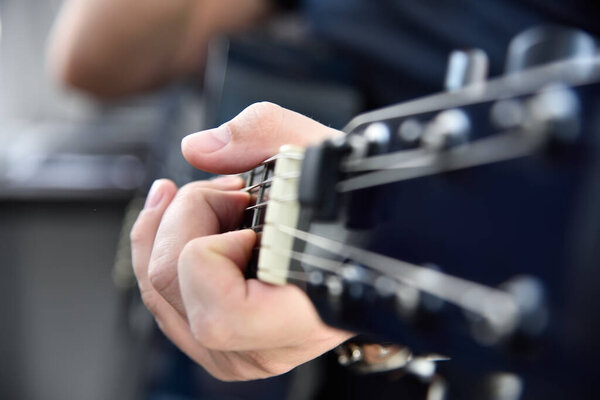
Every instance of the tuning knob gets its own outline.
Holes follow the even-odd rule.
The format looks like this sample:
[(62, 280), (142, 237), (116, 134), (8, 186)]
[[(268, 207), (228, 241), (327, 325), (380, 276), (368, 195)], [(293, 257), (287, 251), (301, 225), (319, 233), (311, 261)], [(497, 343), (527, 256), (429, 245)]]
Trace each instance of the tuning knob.
[(557, 61), (576, 58), (591, 57), (595, 55), (596, 51), (596, 44), (593, 38), (584, 32), (575, 29), (557, 26), (542, 26), (529, 29), (521, 33), (514, 38), (509, 45), (507, 57), (506, 72), (511, 73), (521, 71), (532, 67)]
[(469, 50), (457, 50), (452, 52), (449, 57), (445, 82), (445, 86), (446, 90), (451, 91), (455, 90), (477, 83), (485, 81), (487, 77), (489, 61), (485, 52), (479, 49), (471, 49)]

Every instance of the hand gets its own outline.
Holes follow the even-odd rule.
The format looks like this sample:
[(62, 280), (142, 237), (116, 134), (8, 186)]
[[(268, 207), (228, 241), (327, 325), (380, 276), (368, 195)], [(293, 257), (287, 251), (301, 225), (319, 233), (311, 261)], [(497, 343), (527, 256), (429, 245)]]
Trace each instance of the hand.
[[(165, 180), (156, 181), (148, 196), (147, 202), (131, 233), (133, 264), (144, 302), (165, 334), (183, 351), (217, 378), (224, 380), (245, 380), (263, 378), (283, 373), (331, 349), (351, 337), (350, 333), (328, 327), (321, 321), (308, 297), (296, 285), (274, 286), (253, 279), (245, 281), (243, 271), (249, 260), (256, 238), (252, 230), (231, 231), (239, 226), (244, 208), (248, 205), (249, 195), (238, 190), (244, 185), (240, 178), (226, 177), (187, 185), (178, 190), (172, 182)], [(218, 128), (188, 136), (182, 143), (183, 155), (193, 166), (216, 173), (237, 173), (250, 169), (277, 152), (281, 144), (308, 145), (340, 133), (301, 115), (268, 103), (258, 103), (248, 108), (231, 121)]]

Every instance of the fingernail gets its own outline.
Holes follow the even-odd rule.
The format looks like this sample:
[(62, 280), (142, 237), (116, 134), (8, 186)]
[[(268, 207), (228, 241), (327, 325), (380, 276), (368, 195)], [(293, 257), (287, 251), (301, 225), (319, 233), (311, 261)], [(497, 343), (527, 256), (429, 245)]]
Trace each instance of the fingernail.
[(156, 180), (152, 185), (147, 196), (144, 207), (145, 209), (149, 208), (153, 208), (157, 206), (161, 201), (165, 192), (162, 190), (161, 180)]
[(183, 140), (196, 151), (204, 153), (209, 153), (214, 152), (222, 148), (231, 141), (231, 131), (227, 125), (222, 125), (222, 126), (212, 129), (199, 132), (186, 136)]

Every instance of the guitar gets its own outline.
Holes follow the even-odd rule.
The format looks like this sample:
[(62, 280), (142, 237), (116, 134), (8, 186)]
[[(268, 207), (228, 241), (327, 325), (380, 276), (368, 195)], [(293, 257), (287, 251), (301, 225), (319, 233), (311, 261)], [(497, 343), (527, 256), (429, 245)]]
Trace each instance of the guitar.
[(257, 201), (247, 209), (245, 225), (261, 233), (257, 265), (248, 275), (273, 284), (295, 284), (305, 289), (326, 324), (367, 335), (374, 340), (402, 344), (405, 371), (437, 384), (432, 398), (471, 399), (537, 399), (590, 398), (594, 392), (595, 362), (600, 353), (597, 337), (600, 333), (600, 211), (600, 56), (589, 55), (532, 67), (486, 82), (480, 81), (458, 89), (359, 115), (344, 128), (347, 135), (306, 149), (289, 146), (248, 174), (247, 190)]

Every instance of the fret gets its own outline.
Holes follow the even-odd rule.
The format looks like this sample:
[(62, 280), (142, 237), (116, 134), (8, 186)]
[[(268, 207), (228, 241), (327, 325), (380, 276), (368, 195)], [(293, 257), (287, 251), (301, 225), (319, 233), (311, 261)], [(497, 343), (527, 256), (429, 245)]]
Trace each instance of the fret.
[(272, 183), (272, 177), (275, 166), (274, 160), (267, 160), (257, 167), (247, 173), (246, 187), (241, 190), (252, 194), (253, 204), (246, 208), (244, 221), (241, 228), (246, 228), (255, 229), (253, 227), (264, 224), (264, 209), (266, 208), (269, 191)]
[(261, 229), (261, 244), (265, 247), (259, 252), (257, 276), (260, 280), (274, 284), (285, 284), (290, 271), (291, 259), (288, 254), (293, 250), (294, 238), (283, 234), (271, 224), (281, 224), (288, 227), (297, 227), (300, 208), (298, 201), (298, 189), (301, 165), (303, 158), (303, 149), (287, 145), (281, 148), (279, 154), (269, 160), (274, 162), (273, 174), (269, 188), (269, 198), (257, 202), (256, 207), (264, 210), (264, 217), (260, 223), (264, 225)]
[[(243, 191), (249, 192), (251, 193), (256, 190), (263, 186), (267, 186), (271, 184), (273, 181), (273, 177), (269, 177), (269, 178), (264, 179), (257, 183), (250, 185), (247, 186), (241, 189)], [(300, 173), (291, 173), (293, 174), (278, 175), (277, 178), (282, 179), (296, 179), (300, 177)]]
[(264, 186), (268, 185), (272, 183), (272, 177), (261, 182), (250, 185), (243, 188), (240, 190), (251, 193), (256, 190), (259, 189)]
[(258, 229), (264, 225), (265, 209), (270, 201), (296, 201), (297, 196), (291, 196), (275, 199), (269, 197), (271, 187), (276, 179), (285, 180), (298, 180), (300, 176), (299, 170), (285, 173), (280, 173), (275, 176), (274, 173), (276, 166), (277, 160), (290, 160), (300, 162), (303, 158), (303, 153), (300, 149), (283, 146), (284, 151), (263, 161), (260, 165), (244, 174), (246, 178), (246, 186), (240, 190), (253, 194), (252, 197), (253, 204), (246, 208), (245, 213), (244, 221), (241, 228)]
[[(265, 201), (266, 202), (260, 202), (246, 208), (246, 211), (252, 211), (253, 213), (253, 222), (254, 220), (254, 216), (256, 216), (256, 214), (255, 210), (263, 209), (267, 206), (269, 202)], [(251, 226), (255, 226), (254, 222)]]
[(260, 224), (258, 225), (252, 226), (250, 229), (254, 230), (256, 232), (261, 232), (263, 228), (266, 225), (264, 224)]
[[(283, 146), (278, 154), (264, 161), (254, 169), (242, 175), (246, 180), (246, 186), (240, 190), (251, 194), (251, 204), (244, 210), (244, 219), (240, 229), (251, 229), (257, 233), (258, 237), (257, 247), (253, 251), (252, 259), (246, 269), (245, 274), (247, 278), (255, 278), (259, 275), (263, 275), (260, 279), (270, 283), (285, 284), (290, 259), (287, 255), (292, 249), (293, 240), (271, 228), (269, 233), (266, 222), (267, 218), (272, 218), (273, 222), (282, 223), (295, 229), (299, 208), (297, 200), (297, 188), (300, 175), (300, 166), (303, 159), (303, 149), (292, 146)], [(273, 246), (283, 246), (284, 253), (271, 251), (267, 249), (259, 251), (261, 243), (265, 243), (265, 241)], [(261, 257), (263, 264), (267, 263), (271, 266), (267, 270), (259, 268)]]
[[(263, 215), (263, 210), (266, 206), (268, 202), (264, 201), (266, 189), (267, 189), (268, 185), (262, 184), (259, 188), (257, 199), (257, 206), (264, 204), (264, 207), (256, 207), (253, 217), (251, 226), (253, 227), (258, 225), (262, 222), (261, 218)], [(264, 167), (261, 178), (261, 182), (265, 182), (268, 180), (271, 170), (270, 168)]]

